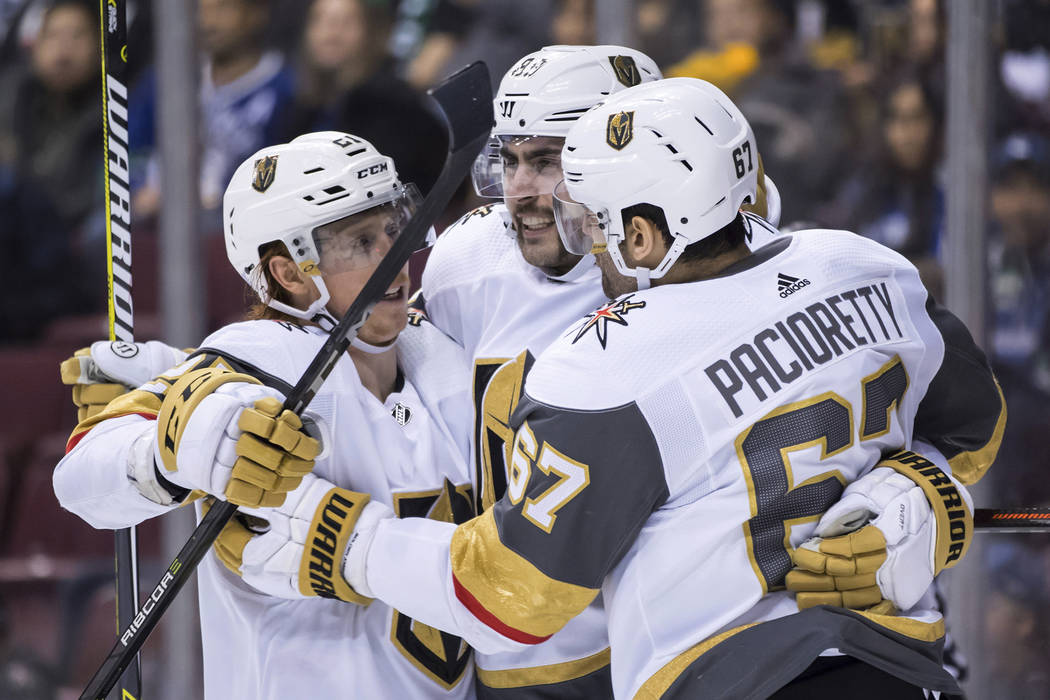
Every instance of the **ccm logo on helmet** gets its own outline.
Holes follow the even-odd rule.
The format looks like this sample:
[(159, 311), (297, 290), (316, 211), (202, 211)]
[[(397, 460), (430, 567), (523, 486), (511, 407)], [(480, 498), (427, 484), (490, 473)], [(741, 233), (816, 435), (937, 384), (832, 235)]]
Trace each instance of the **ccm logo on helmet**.
[(358, 171), (357, 175), (357, 179), (362, 179), (380, 173), (388, 171), (388, 163), (381, 163), (379, 164), (373, 165)]

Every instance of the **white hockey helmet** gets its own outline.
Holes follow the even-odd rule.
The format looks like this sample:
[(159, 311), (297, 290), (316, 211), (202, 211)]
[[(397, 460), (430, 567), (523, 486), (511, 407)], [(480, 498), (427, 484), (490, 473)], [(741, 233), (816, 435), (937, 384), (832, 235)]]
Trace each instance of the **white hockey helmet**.
[[(716, 232), (734, 220), (742, 203), (756, 201), (758, 155), (752, 130), (741, 112), (722, 91), (705, 81), (691, 78), (672, 78), (635, 87), (613, 96), (575, 122), (566, 139), (561, 161), (566, 178), (555, 191), (555, 213), (560, 235), (567, 250), (579, 254), (591, 251), (593, 242), (603, 243), (621, 274), (639, 278), (639, 288), (647, 288), (649, 279), (662, 277), (687, 246)], [(655, 269), (627, 268), (618, 245), (625, 239), (621, 210), (644, 202), (662, 209), (674, 242)]]
[[(591, 46), (559, 46), (545, 47), (524, 57), (504, 75), (494, 99), (494, 119), (493, 138), (474, 163), (473, 180), (478, 195), (485, 197), (501, 198), (505, 196), (500, 148), (503, 139), (542, 136), (564, 138), (572, 125), (589, 109), (611, 95), (629, 87), (662, 78), (660, 71), (653, 59), (634, 49), (613, 45)], [(549, 188), (536, 194), (549, 194), (560, 178), (540, 178), (537, 188), (544, 189), (549, 179)]]
[[(392, 159), (381, 154), (366, 140), (343, 132), (316, 132), (297, 137), (289, 143), (263, 148), (243, 162), (234, 173), (224, 195), (223, 204), (224, 237), (229, 261), (265, 304), (285, 313), (326, 326), (335, 325), (325, 308), (330, 297), (321, 275), (323, 265), (314, 232), (320, 226), (381, 205), (392, 205), (406, 217), (414, 213), (420, 199), (414, 185), (403, 185), (399, 180)], [(259, 266), (263, 246), (280, 241), (302, 271), (311, 276), (321, 295), (306, 309), (298, 309), (269, 297), (265, 276)]]

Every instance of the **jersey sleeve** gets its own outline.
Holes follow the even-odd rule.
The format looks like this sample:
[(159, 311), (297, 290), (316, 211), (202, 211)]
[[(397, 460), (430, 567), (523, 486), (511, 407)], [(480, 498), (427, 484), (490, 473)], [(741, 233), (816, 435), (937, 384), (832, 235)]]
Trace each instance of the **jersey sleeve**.
[(257, 377), (265, 384), (286, 393), (292, 388), (281, 379), (222, 350), (202, 348), (174, 368), (111, 402), (103, 411), (77, 425), (67, 443), (66, 454), (56, 467), (53, 476), (53, 487), (61, 505), (94, 527), (113, 529), (131, 526), (190, 502), (185, 491), (166, 483), (158, 472), (158, 481), (170, 490), (177, 490), (175, 506), (161, 505), (145, 497), (129, 478), (127, 467), (132, 444), (147, 431), (156, 434), (156, 420), (166, 393), (184, 372), (219, 365)]
[(930, 298), (925, 308), (944, 340), (943, 360), (918, 407), (914, 425), (915, 436), (932, 444), (947, 458), (953, 475), (964, 484), (970, 485), (978, 482), (994, 461), (1002, 441), (1007, 415), (1005, 400), (984, 353), (977, 345), (961, 320)]
[(602, 411), (572, 411), (537, 403), (525, 395), (513, 422), (522, 421), (516, 433), (507, 491), (492, 509), (458, 527), (409, 519), (382, 523), (367, 555), (368, 584), (376, 596), (415, 619), (460, 636), (485, 654), (544, 642), (595, 599), (606, 574), (620, 561), (653, 511), (665, 502), (668, 492), (656, 440), (639, 408), (632, 404)]
[(458, 529), (451, 545), (452, 574), (457, 599), (478, 619), (502, 635), (524, 643), (541, 643), (587, 606), (597, 594), (606, 575), (623, 557), (650, 514), (666, 500), (668, 491), (657, 441), (640, 409), (634, 403), (598, 411), (569, 410), (536, 402), (526, 393), (512, 420), (518, 427), (512, 449), (506, 494), (489, 512)]

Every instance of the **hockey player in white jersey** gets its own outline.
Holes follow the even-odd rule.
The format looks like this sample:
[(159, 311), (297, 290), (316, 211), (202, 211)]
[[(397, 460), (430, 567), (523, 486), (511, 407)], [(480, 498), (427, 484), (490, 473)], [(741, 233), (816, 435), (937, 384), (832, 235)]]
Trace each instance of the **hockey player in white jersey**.
[[(489, 651), (544, 643), (602, 593), (608, 617), (614, 694), (621, 698), (838, 698), (845, 686), (854, 698), (924, 698), (925, 690), (959, 692), (939, 662), (944, 620), (920, 596), (936, 573), (960, 561), (972, 535), (970, 500), (961, 482), (976, 481), (995, 457), (1005, 422), (1005, 405), (985, 358), (960, 322), (930, 299), (914, 267), (897, 253), (848, 232), (815, 230), (783, 236), (751, 254), (738, 206), (755, 195), (755, 141), (745, 119), (726, 97), (703, 81), (677, 79), (635, 87), (611, 98), (573, 125), (562, 152), (566, 183), (557, 216), (569, 250), (595, 250), (612, 302), (573, 325), (537, 358), (524, 382), (524, 394), (507, 427), (514, 432), (507, 492), (492, 508), (462, 526), (388, 517), (355, 525), (342, 567), (347, 584)], [(876, 591), (867, 610), (801, 606), (782, 586), (796, 548), (806, 541), (839, 497), (871, 522), (840, 540), (858, 551), (812, 553), (830, 562), (827, 583), (844, 591)], [(864, 526), (864, 518), (835, 513), (844, 530)]]
[[(126, 527), (193, 501), (191, 491), (210, 494), (244, 506), (271, 506), (258, 512), (270, 534), (245, 547), (246, 523), (234, 520), (221, 546), (202, 560), (199, 572), (205, 691), (208, 698), (279, 699), (307, 697), (470, 698), (474, 695), (470, 649), (458, 638), (425, 626), (385, 605), (354, 594), (338, 574), (326, 523), (369, 518), (374, 511), (461, 521), (473, 515), (464, 425), (455, 421), (470, 412), (460, 349), (428, 323), (405, 328), (409, 278), (406, 266), (312, 401), (308, 413), (324, 450), (280, 404), (327, 338), (327, 331), (346, 310), (413, 212), (419, 195), (398, 180), (393, 163), (365, 141), (348, 134), (324, 131), (261, 150), (237, 169), (223, 200), (229, 261), (262, 298), (253, 320), (229, 325), (210, 335), (188, 359), (79, 424), (53, 479), (60, 503), (98, 528)], [(172, 363), (175, 353), (151, 344), (135, 346), (154, 357), (158, 372)], [(63, 368), (70, 374), (86, 373), (93, 359), (86, 355)], [(370, 502), (355, 491), (374, 493)], [(108, 356), (98, 347), (95, 360)]]
[[(618, 46), (549, 46), (522, 58), (502, 79), (494, 103), (495, 123), (490, 144), (475, 164), (472, 180), (479, 195), (499, 200), (468, 213), (437, 238), (422, 276), (422, 290), (412, 305), (463, 346), (473, 366), (472, 384), (475, 408), (473, 468), (478, 512), (488, 509), (506, 490), (512, 432), (508, 427), (524, 378), (535, 356), (550, 344), (568, 324), (607, 302), (592, 255), (567, 251), (560, 241), (554, 222), (553, 189), (562, 178), (561, 151), (568, 129), (584, 112), (613, 93), (662, 77), (654, 61), (636, 50)], [(544, 645), (506, 654), (476, 653), (480, 696), (504, 698), (557, 697), (591, 698), (609, 696), (608, 651), (604, 617), (597, 602)], [(773, 183), (763, 178), (763, 202), (757, 212), (777, 219), (780, 203)], [(770, 225), (757, 217), (747, 219), (756, 246), (770, 237)]]
[[(489, 508), (505, 492), (511, 437), (507, 424), (520, 392), (522, 379), (534, 356), (552, 342), (566, 325), (606, 302), (592, 255), (566, 252), (553, 225), (553, 188), (563, 177), (560, 166), (561, 146), (571, 124), (592, 105), (627, 87), (661, 77), (655, 64), (642, 53), (618, 46), (548, 47), (522, 58), (504, 77), (494, 102), (495, 124), (491, 146), (474, 167), (474, 184), (480, 194), (502, 200), (469, 213), (439, 237), (424, 271), (422, 292), (414, 302), (413, 324), (426, 317), (464, 346), (473, 365), (472, 386), (476, 406), (474, 423), (461, 436), (472, 435), (475, 494), (478, 509)], [(476, 654), (481, 697), (602, 697), (611, 694), (605, 621), (597, 604), (547, 643), (512, 653)], [(759, 204), (752, 209), (776, 221), (780, 205), (773, 183), (763, 177)], [(113, 357), (106, 344), (96, 343), (91, 354), (115, 378), (135, 362)], [(114, 385), (75, 386), (74, 395), (86, 411), (104, 392), (122, 391)], [(748, 218), (749, 244), (757, 247), (771, 235), (771, 226), (758, 218)]]

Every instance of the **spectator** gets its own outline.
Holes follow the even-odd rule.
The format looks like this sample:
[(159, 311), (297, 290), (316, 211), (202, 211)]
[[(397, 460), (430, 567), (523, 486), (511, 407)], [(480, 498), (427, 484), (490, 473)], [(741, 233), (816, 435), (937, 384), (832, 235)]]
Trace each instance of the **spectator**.
[(993, 358), (1001, 366), (1021, 374), (1021, 383), (1037, 387), (1050, 396), (1050, 382), (1046, 381), (1050, 360), (1050, 348), (1043, 343), (1050, 309), (1050, 146), (1044, 137), (1028, 133), (1019, 133), (1008, 137), (999, 148), (991, 193), (991, 210), (993, 225), (989, 248), (989, 273), (993, 322), (992, 337)]
[(873, 155), (842, 188), (834, 202), (820, 211), (820, 218), (833, 225), (852, 229), (906, 255), (919, 267), (926, 285), (938, 297), (943, 284), (936, 258), (940, 248), (944, 215), (944, 197), (938, 174), (942, 141), (942, 110), (925, 81), (914, 74), (907, 74), (897, 80), (885, 95), (880, 106), (880, 131), (874, 139), (878, 145)]
[(984, 659), (996, 697), (1014, 700), (1044, 700), (1050, 696), (1050, 679), (1045, 660), (1050, 652), (1050, 637), (1047, 633), (1047, 611), (1050, 604), (1050, 586), (1047, 581), (1050, 570), (1050, 551), (1042, 541), (1035, 542), (998, 538), (988, 546), (986, 558), (991, 577), (987, 604), (984, 609), (984, 626), (989, 656)]
[(565, 35), (579, 36), (579, 10), (586, 12), (586, 3), (579, 0), (532, 0), (526, 3), (515, 0), (459, 0), (459, 4), (474, 5), (474, 19), (451, 58), (436, 75), (447, 73), (449, 68), (461, 66), (476, 60), (483, 60), (487, 63), (494, 88), (503, 74), (523, 56), (552, 42), (552, 23), (561, 12)]
[(64, 315), (96, 310), (102, 306), (101, 279), (103, 248), (85, 246), (87, 223), (103, 205), (100, 157), (102, 137), (98, 50), (97, 7), (88, 0), (58, 0), (48, 5), (43, 15), (39, 35), (33, 43), (28, 67), (14, 65), (5, 72), (0, 89), (0, 211), (0, 231), (8, 252), (0, 274), (20, 291), (0, 303), (0, 326), (4, 342), (23, 341), (39, 336), (49, 321)]
[(684, 75), (709, 80), (725, 88), (750, 121), (768, 173), (778, 183), (783, 203), (783, 220), (787, 223), (812, 215), (816, 205), (827, 200), (834, 187), (853, 164), (848, 144), (849, 118), (840, 78), (835, 71), (815, 69), (802, 46), (793, 41), (795, 30), (794, 3), (789, 0), (703, 0), (701, 16), (707, 41), (701, 51), (670, 69), (670, 75)]
[(698, 28), (697, 13), (698, 9), (696, 0), (639, 0), (636, 5), (636, 48), (652, 58), (660, 66), (667, 66), (683, 59), (695, 45)]
[(450, 59), (477, 19), (478, 15), (477, 6), (482, 0), (418, 0), (414, 2), (398, 2), (397, 17), (391, 43), (393, 53), (399, 65), (399, 71), (412, 86), (421, 90), (433, 85), (441, 78)]
[(595, 17), (595, 0), (559, 0), (551, 24), (551, 37), (554, 44), (575, 45), (592, 45), (596, 43)]
[(279, 121), (280, 140), (287, 141), (302, 133), (332, 129), (351, 132), (368, 140), (398, 163), (399, 171), (405, 180), (415, 182), (425, 193), (435, 181), (443, 163), (446, 138), (444, 128), (419, 95), (396, 75), (394, 62), (387, 51), (392, 15), (384, 6), (359, 0), (316, 0), (309, 6), (297, 68), (295, 101)]
[(33, 44), (29, 70), (14, 69), (5, 76), (5, 85), (0, 94), (0, 118), (3, 122), (2, 132), (7, 139), (0, 150), (19, 178), (31, 182), (53, 196), (53, 204), (63, 225), (70, 228), (78, 226), (100, 199), (98, 177), (87, 175), (79, 164), (98, 163), (102, 139), (97, 24), (97, 9), (87, 0), (60, 0), (47, 7), (38, 36)]
[[(292, 95), (292, 75), (279, 52), (265, 50), (263, 39), (269, 19), (268, 0), (199, 0), (198, 23), (204, 61), (198, 98), (202, 115), (200, 174), (201, 206), (207, 210), (217, 211), (225, 185), (237, 164), (264, 144), (278, 142), (277, 117), (290, 102)], [(132, 96), (130, 145), (133, 152), (151, 154), (156, 145), (156, 68), (147, 73)], [(151, 156), (143, 182), (139, 182), (134, 195), (133, 208), (136, 218), (154, 216), (160, 207), (161, 192), (156, 158)]]

